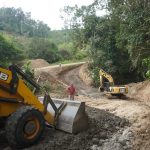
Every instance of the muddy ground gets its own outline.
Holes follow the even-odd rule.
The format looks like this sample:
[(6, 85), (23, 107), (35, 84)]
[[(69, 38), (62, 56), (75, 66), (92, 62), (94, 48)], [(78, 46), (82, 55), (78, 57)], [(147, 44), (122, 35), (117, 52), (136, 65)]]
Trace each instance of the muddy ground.
[[(116, 99), (108, 99), (104, 96), (98, 92), (96, 88), (89, 86), (82, 81), (79, 76), (79, 73), (81, 66), (71, 69), (70, 67), (68, 70), (61, 72), (61, 68), (57, 67), (52, 69), (50, 67), (42, 69), (38, 69), (38, 73), (43, 74), (44, 77), (40, 80), (42, 80), (50, 82), (54, 81), (53, 83), (54, 85), (58, 84), (58, 86), (54, 87), (51, 94), (52, 96), (62, 98), (67, 98), (67, 94), (65, 93), (65, 89), (68, 84), (73, 83), (76, 87), (78, 92), (75, 98), (77, 100), (86, 102), (86, 111), (89, 117), (89, 128), (88, 130), (75, 135), (49, 128), (46, 129), (42, 137), (41, 141), (31, 147), (25, 149), (32, 150), (36, 149), (39, 150), (86, 150), (150, 150), (150, 107), (144, 101), (140, 101), (130, 95), (130, 98), (126, 100)], [(1, 134), (0, 145), (0, 149), (11, 150), (4, 136), (6, 132), (1, 131), (0, 136)], [(48, 74), (54, 76), (49, 79), (44, 79)], [(55, 92), (59, 88), (59, 92)], [(55, 81), (53, 80), (55, 76)], [(61, 82), (56, 82), (59, 80)], [(63, 82), (63, 84), (60, 83)]]
[[(41, 150), (71, 150), (83, 150), (98, 149), (111, 150), (112, 148), (116, 150), (124, 149), (127, 150), (131, 149), (132, 147), (131, 141), (133, 137), (133, 134), (129, 129), (130, 124), (128, 120), (121, 118), (110, 113), (106, 111), (90, 107), (87, 106), (86, 110), (89, 116), (89, 129), (80, 133), (75, 135), (67, 133), (50, 128), (46, 128), (45, 132), (44, 133), (40, 142), (29, 148), (23, 149), (26, 150), (36, 150), (34, 149)], [(8, 144), (5, 138), (0, 141), (3, 145), (2, 147), (1, 145), (1, 149), (8, 150), (13, 149), (6, 145)], [(5, 133), (6, 132), (2, 132), (0, 135), (4, 137)]]

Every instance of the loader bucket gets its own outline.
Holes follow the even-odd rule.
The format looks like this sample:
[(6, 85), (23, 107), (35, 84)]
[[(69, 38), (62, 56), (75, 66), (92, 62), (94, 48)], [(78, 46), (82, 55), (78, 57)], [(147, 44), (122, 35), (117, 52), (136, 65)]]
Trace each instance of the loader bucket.
[[(57, 120), (56, 127), (56, 128), (69, 133), (78, 133), (87, 129), (88, 127), (88, 117), (85, 111), (85, 102), (75, 101), (66, 100), (62, 99), (58, 99), (52, 98), (53, 101), (57, 108), (59, 108), (62, 103), (65, 102), (66, 104), (66, 105), (60, 114)], [(48, 111), (53, 115), (55, 115), (55, 113), (51, 105), (49, 104), (48, 103), (47, 111)]]

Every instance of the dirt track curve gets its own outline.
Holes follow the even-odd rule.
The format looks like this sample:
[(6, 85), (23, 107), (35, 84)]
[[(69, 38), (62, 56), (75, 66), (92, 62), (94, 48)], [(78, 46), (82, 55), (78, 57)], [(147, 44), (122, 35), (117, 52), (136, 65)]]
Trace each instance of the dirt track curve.
[[(89, 129), (76, 135), (66, 133), (49, 128), (46, 128), (45, 132), (40, 142), (36, 144), (29, 148), (26, 148), (26, 150), (71, 150), (135, 150), (150, 150), (150, 110), (149, 106), (143, 103), (133, 99), (124, 100), (116, 99), (111, 100), (106, 98), (99, 94), (98, 89), (88, 86), (81, 80), (79, 76), (79, 72), (80, 66), (73, 69), (64, 72), (58, 75), (57, 78), (66, 84), (73, 83), (76, 87), (79, 95), (74, 98), (78, 100), (86, 102), (86, 111), (89, 117)], [(8, 146), (8, 144), (5, 138), (1, 138), (0, 142), (0, 149), (11, 150), (12, 148)], [(57, 74), (57, 71), (48, 67), (41, 70), (46, 72), (52, 76)], [(1, 137), (5, 135), (4, 131), (1, 132)], [(41, 69), (39, 67), (38, 71)]]
[(79, 95), (83, 95), (91, 97), (97, 97), (95, 96), (99, 97), (100, 95), (100, 94), (97, 88), (87, 86), (84, 82), (80, 79), (79, 74), (80, 67), (78, 67), (62, 74), (59, 77), (59, 81), (60, 79), (63, 83), (64, 82), (69, 85), (69, 84), (73, 83), (75, 86), (77, 90), (77, 92)]

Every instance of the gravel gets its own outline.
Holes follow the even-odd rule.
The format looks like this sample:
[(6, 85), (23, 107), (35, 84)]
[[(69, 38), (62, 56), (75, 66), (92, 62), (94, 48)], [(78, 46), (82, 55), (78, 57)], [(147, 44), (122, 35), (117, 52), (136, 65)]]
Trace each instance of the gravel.
[[(130, 129), (130, 124), (128, 120), (119, 117), (114, 115), (109, 112), (90, 107), (87, 107), (86, 111), (87, 111), (89, 118), (89, 128), (88, 130), (75, 135), (74, 134), (70, 134), (50, 128), (46, 128), (46, 129), (41, 140), (37, 144), (23, 150), (41, 150), (39, 149), (46, 150), (76, 150), (113, 150), (111, 149), (118, 150), (131, 150), (132, 146), (131, 142), (133, 138), (133, 134), (132, 133), (129, 129)], [(3, 150), (11, 150), (5, 138), (0, 138), (3, 139), (0, 143), (0, 149)], [(4, 131), (2, 135), (0, 135), (0, 136), (4, 136)]]

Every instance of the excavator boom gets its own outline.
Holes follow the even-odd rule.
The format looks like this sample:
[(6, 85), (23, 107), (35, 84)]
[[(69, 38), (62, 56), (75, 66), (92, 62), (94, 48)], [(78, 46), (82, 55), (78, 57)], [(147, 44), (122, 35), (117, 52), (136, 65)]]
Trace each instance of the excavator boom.
[(114, 85), (114, 81), (111, 75), (106, 72), (102, 69), (101, 68), (99, 72), (100, 80), (100, 85), (104, 84), (102, 83), (103, 81), (103, 77), (104, 77), (109, 81), (110, 85)]

